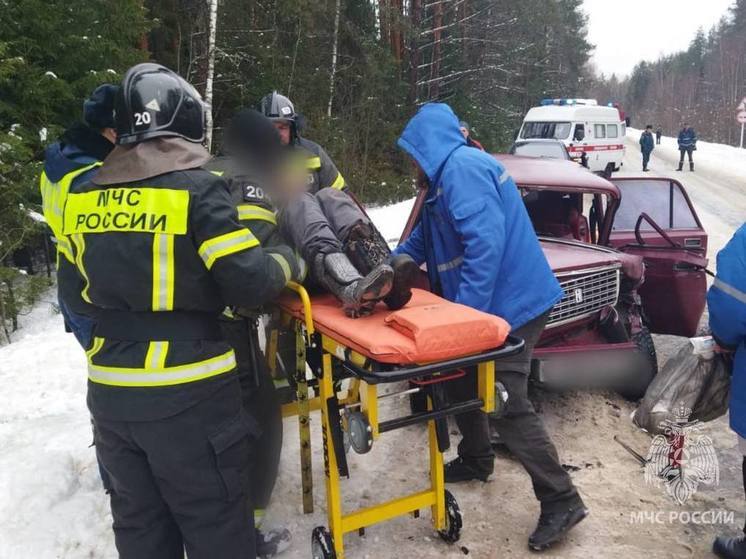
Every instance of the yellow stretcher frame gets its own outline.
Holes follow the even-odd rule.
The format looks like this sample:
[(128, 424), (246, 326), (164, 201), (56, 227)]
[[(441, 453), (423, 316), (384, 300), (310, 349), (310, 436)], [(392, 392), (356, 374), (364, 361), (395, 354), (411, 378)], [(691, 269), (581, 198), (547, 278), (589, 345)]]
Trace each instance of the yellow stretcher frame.
[[(344, 534), (357, 531), (361, 533), (367, 526), (409, 514), (417, 515), (421, 509), (431, 508), (433, 528), (441, 534), (447, 529), (448, 516), (442, 453), (439, 449), (435, 419), (427, 419), (429, 444), (430, 484), (428, 489), (347, 513), (343, 511), (337, 451), (333, 443), (334, 435), (328, 407), (321, 403), (337, 398), (339, 409), (353, 405), (360, 408), (369, 424), (373, 441), (380, 437), (378, 383), (370, 383), (361, 378), (352, 377), (346, 390), (336, 392), (333, 363), (335, 359), (370, 370), (372, 365), (369, 359), (327, 335), (316, 331), (313, 323), (311, 302), (308, 293), (300, 284), (290, 283), (288, 287), (300, 297), (304, 308), (304, 321), (284, 312), (281, 323), (295, 332), (297, 353), (296, 366), (297, 401), (283, 405), (283, 417), (299, 416), (299, 426), (303, 513), (313, 513), (313, 494), (310, 416), (312, 411), (321, 410), (325, 463), (327, 514), (333, 552), (329, 557), (344, 559)], [(482, 410), (489, 413), (495, 410), (495, 359), (491, 354), (487, 360), (477, 362), (478, 394)], [(322, 365), (320, 378), (312, 380), (317, 394), (309, 398), (309, 381), (306, 374), (306, 353), (309, 348), (317, 349), (321, 343)], [(274, 372), (276, 368), (277, 331), (273, 331), (268, 339), (267, 352), (270, 368)], [(514, 338), (513, 351), (505, 354), (512, 355), (522, 350), (523, 342)], [(428, 401), (429, 410), (433, 404)]]

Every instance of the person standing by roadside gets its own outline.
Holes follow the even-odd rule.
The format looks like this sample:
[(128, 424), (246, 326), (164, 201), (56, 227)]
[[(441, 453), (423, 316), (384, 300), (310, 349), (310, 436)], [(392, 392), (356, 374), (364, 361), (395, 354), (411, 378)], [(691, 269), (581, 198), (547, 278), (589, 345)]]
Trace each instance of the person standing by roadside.
[(663, 132), (662, 127), (659, 125), (656, 129), (655, 133), (656, 139), (656, 145), (660, 145)]
[(680, 153), (680, 159), (677, 171), (682, 171), (683, 168), (685, 155), (688, 155), (690, 171), (694, 171), (693, 153), (696, 149), (697, 138), (695, 130), (686, 123), (685, 122), (678, 136), (678, 145)]
[[(738, 434), (739, 450), (743, 455), (742, 472), (744, 489), (746, 492), (746, 225), (742, 225), (729, 242), (717, 256), (717, 274), (707, 298), (710, 326), (714, 337), (719, 346), (725, 350), (735, 351), (729, 411), (730, 427)], [(746, 559), (746, 534), (738, 537), (718, 537), (713, 544), (713, 552), (722, 559)]]
[[(83, 104), (83, 121), (73, 125), (64, 132), (59, 142), (50, 145), (46, 148), (44, 166), (40, 179), (40, 186), (44, 216), (53, 234), (57, 247), (58, 258), (57, 262), (58, 274), (64, 274), (70, 267), (60, 266), (60, 258), (72, 259), (71, 248), (62, 234), (62, 210), (69, 190), (76, 185), (91, 179), (99, 169), (102, 162), (113, 149), (116, 136), (114, 117), (114, 99), (119, 86), (108, 84), (103, 84), (95, 89), (91, 95)], [(83, 349), (89, 349), (92, 340), (94, 321), (88, 317), (72, 311), (68, 302), (58, 294), (59, 307), (67, 330), (73, 333)]]
[[(504, 442), (530, 475), (536, 497), (541, 502), (541, 513), (537, 527), (528, 540), (529, 549), (539, 552), (553, 545), (589, 513), (566, 471), (561, 466), (556, 449), (526, 393), (532, 352), (552, 308), (562, 295), (562, 290), (545, 258), (516, 185), (498, 161), (480, 150), (469, 149), (453, 110), (447, 104), (426, 104), (409, 122), (397, 143), (410, 156), (428, 187), (428, 194), (419, 223), (407, 241), (396, 249), (395, 254), (409, 254), (419, 265), (426, 262), (430, 283), (434, 291), (449, 300), (500, 316), (510, 323), (514, 334), (525, 340), (525, 351), (508, 362), (499, 362), (496, 377), (508, 390), (507, 411), (494, 423)], [(446, 481), (450, 483), (477, 479), (485, 481), (494, 470), (494, 452), (490, 443), (488, 416), (481, 410), (455, 416), (463, 438), (458, 448), (459, 456), (445, 466)], [(476, 391), (476, 374), (471, 372), (446, 384), (453, 400), (471, 399)]]
[(641, 148), (642, 158), (642, 165), (644, 173), (648, 171), (648, 166), (651, 154), (654, 149), (655, 142), (654, 141), (652, 131), (652, 125), (647, 125), (644, 132), (640, 135), (639, 143)]

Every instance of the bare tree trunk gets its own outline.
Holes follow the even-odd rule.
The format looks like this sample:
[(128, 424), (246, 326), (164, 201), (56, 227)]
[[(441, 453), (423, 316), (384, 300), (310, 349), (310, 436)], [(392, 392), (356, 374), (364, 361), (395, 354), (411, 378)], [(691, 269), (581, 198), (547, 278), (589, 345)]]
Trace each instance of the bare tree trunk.
[(410, 52), (409, 56), (410, 60), (410, 103), (415, 104), (418, 99), (418, 86), (420, 55), (419, 41), (421, 8), (421, 0), (411, 0), (410, 9), (410, 15), (412, 34), (410, 42)]
[(215, 60), (215, 51), (217, 23), (217, 18), (218, 0), (207, 0), (209, 8), (208, 48), (207, 53), (208, 62), (207, 65), (207, 73), (205, 85), (205, 101), (207, 105), (206, 122), (206, 146), (209, 152), (211, 148), (213, 134), (213, 115), (212, 111), (213, 93), (213, 87)]
[(332, 60), (330, 77), (329, 98), (327, 109), (327, 116), (332, 117), (332, 109), (335, 85), (335, 78), (337, 66), (339, 35), (340, 14), (341, 10), (341, 0), (336, 0), (333, 40), (332, 49)]
[(0, 326), (2, 327), (2, 331), (6, 339), (8, 344), (12, 343), (11, 342), (10, 334), (7, 327), (5, 308), (2, 290), (0, 290)]

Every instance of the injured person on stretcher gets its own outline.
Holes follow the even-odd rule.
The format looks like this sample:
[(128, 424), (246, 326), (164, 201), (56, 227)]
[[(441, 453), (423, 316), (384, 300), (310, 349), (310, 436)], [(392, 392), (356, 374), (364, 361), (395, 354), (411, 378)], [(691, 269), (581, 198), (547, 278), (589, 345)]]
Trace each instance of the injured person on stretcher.
[(354, 318), (372, 313), (377, 303), (382, 300), (392, 311), (404, 307), (411, 298), (411, 288), (420, 269), (408, 255), (393, 256), (386, 242), (354, 198), (344, 190), (328, 187), (315, 192), (306, 191), (306, 183), (299, 173), (289, 172), (277, 184), (273, 199), (278, 209), (278, 224), (283, 237), (293, 245), (309, 266), (311, 280), (334, 295), (340, 300), (347, 315)]

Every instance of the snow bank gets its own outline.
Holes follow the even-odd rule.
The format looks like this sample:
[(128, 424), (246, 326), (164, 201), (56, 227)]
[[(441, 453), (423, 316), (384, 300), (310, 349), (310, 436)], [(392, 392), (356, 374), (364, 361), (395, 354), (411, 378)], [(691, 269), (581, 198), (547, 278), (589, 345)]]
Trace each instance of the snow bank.
[(23, 322), (22, 328), (14, 336), (13, 344), (0, 348), (0, 384), (3, 388), (3, 404), (0, 412), (0, 551), (2, 559), (39, 559), (61, 557), (72, 559), (115, 557), (107, 498), (101, 486), (91, 442), (91, 429), (85, 402), (86, 379), (84, 354), (71, 335), (64, 332), (61, 316), (53, 313), (51, 304), (45, 303), (36, 308)]

